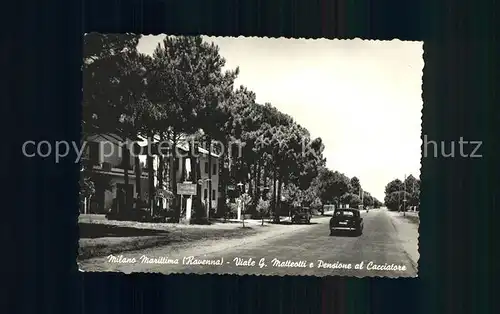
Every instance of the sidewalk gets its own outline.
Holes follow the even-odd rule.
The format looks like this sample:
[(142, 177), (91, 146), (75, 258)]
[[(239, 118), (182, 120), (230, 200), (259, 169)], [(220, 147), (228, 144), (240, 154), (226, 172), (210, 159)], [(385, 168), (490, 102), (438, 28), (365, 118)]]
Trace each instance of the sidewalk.
[[(419, 234), (418, 230), (419, 226), (418, 221), (418, 213), (411, 212), (406, 212), (406, 216), (401, 212), (386, 211), (391, 218), (393, 225), (397, 232), (400, 240), (405, 251), (412, 262), (416, 270), (418, 266), (419, 254)], [(408, 218), (413, 218), (411, 220)]]
[(406, 211), (406, 216), (417, 217), (419, 217), (419, 212), (413, 211)]

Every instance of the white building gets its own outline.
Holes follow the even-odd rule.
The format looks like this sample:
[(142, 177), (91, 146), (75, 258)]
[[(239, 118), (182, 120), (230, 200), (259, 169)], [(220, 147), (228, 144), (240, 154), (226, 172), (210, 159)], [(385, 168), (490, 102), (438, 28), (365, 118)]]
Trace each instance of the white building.
[[(112, 207), (114, 199), (119, 198), (119, 193), (127, 188), (129, 191), (128, 196), (131, 203), (138, 193), (134, 154), (131, 156), (128, 171), (129, 178), (128, 187), (125, 186), (125, 170), (126, 166), (123, 162), (124, 140), (115, 134), (102, 134), (89, 137), (84, 150), (83, 161), (91, 164), (91, 175), (95, 184), (95, 193), (86, 203), (90, 205), (82, 212), (99, 213), (106, 213)], [(175, 167), (177, 184), (187, 180), (191, 170), (190, 163), (187, 157), (188, 145), (178, 145), (178, 153), (179, 157), (172, 160), (168, 145), (162, 145), (164, 157), (163, 186), (159, 187), (158, 169), (160, 156), (156, 155), (152, 158), (153, 162), (154, 182), (155, 188), (162, 188), (172, 192), (171, 167)], [(199, 146), (197, 157), (200, 162), (201, 178), (200, 182), (203, 202), (207, 207), (210, 200), (213, 209), (217, 208), (220, 195), (219, 178), (219, 155), (212, 153), (211, 165), (209, 165), (208, 151)], [(139, 162), (141, 194), (141, 200), (148, 200), (149, 184), (147, 162), (148, 149), (146, 140), (134, 141), (143, 148), (138, 152)], [(209, 191), (209, 172), (211, 172), (211, 191)], [(164, 209), (167, 205), (165, 200)], [(154, 152), (154, 148), (149, 150)]]

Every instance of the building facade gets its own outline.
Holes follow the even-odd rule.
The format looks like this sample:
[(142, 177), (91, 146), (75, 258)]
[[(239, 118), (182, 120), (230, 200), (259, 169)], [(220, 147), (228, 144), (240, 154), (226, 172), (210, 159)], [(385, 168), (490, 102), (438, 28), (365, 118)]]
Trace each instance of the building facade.
[[(198, 147), (198, 152), (195, 157), (199, 163), (200, 171), (200, 178), (197, 183), (201, 186), (201, 199), (205, 207), (209, 208), (209, 202), (211, 202), (212, 208), (216, 210), (221, 194), (219, 176), (220, 176), (219, 161), (219, 155), (212, 153), (210, 164), (209, 163), (208, 151), (201, 147)], [(162, 189), (169, 191), (173, 191), (171, 173), (171, 167), (175, 167), (175, 182), (178, 183), (192, 182), (191, 174), (192, 170), (190, 159), (187, 155), (189, 148), (185, 145), (179, 145), (178, 150), (181, 156), (172, 160), (170, 152), (164, 155), (164, 176)], [(159, 186), (158, 174), (159, 162), (160, 158), (157, 155), (153, 157), (153, 167), (155, 174), (155, 186)], [(211, 187), (209, 183), (211, 179)]]
[[(133, 203), (134, 199), (139, 197), (146, 202), (149, 198), (149, 173), (147, 164), (148, 160), (147, 155), (151, 150), (145, 149), (136, 152), (139, 159), (139, 169), (140, 177), (136, 178), (136, 164), (135, 155), (130, 156), (130, 163), (126, 165), (123, 158), (126, 141), (115, 134), (100, 134), (89, 137), (83, 151), (82, 162), (87, 163), (85, 168), (95, 185), (95, 193), (85, 201), (81, 213), (107, 213), (112, 207), (115, 200), (121, 198), (119, 194), (128, 189), (129, 202)], [(163, 150), (163, 181), (159, 178), (160, 155), (156, 154), (152, 156), (153, 172), (153, 182), (155, 189), (160, 189), (172, 191), (172, 166), (175, 170), (176, 183), (184, 183), (189, 177), (191, 172), (190, 161), (187, 157), (188, 145), (178, 145), (179, 157), (172, 160), (170, 149)], [(201, 185), (202, 201), (207, 208), (210, 201), (212, 208), (216, 210), (221, 193), (219, 185), (219, 155), (212, 153), (211, 164), (209, 164), (208, 151), (199, 146), (196, 156), (200, 164), (201, 178), (197, 183)], [(147, 141), (136, 139), (135, 143), (143, 148), (148, 145)], [(128, 186), (125, 185), (125, 174), (128, 170)], [(163, 208), (168, 208), (168, 200), (163, 200)], [(138, 195), (138, 184), (140, 184), (141, 195)], [(212, 183), (210, 190), (209, 186), (209, 176)]]
[[(83, 211), (91, 213), (106, 213), (112, 206), (114, 199), (122, 197), (119, 194), (126, 190), (130, 201), (137, 196), (137, 184), (141, 184), (141, 197), (144, 198), (148, 187), (148, 177), (146, 165), (142, 162), (139, 167), (140, 176), (139, 181), (136, 176), (135, 160), (132, 156), (128, 165), (124, 162), (123, 153), (125, 148), (122, 144), (125, 142), (121, 138), (114, 134), (101, 134), (89, 137), (85, 145), (82, 158), (82, 162), (86, 163), (88, 167), (83, 171), (89, 171), (88, 175), (94, 183), (95, 193), (86, 201), (87, 207)], [(128, 172), (128, 187), (125, 183), (125, 173)]]

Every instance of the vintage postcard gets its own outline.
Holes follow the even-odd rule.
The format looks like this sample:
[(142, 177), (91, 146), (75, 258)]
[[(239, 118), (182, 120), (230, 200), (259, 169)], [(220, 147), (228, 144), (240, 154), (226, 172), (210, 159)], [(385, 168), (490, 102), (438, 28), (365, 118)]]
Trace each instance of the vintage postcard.
[(423, 42), (346, 40), (147, 35), (90, 33), (84, 36), (83, 85), (83, 137), (80, 151), (81, 179), (79, 229), (80, 234), (78, 263), (81, 271), (135, 272), (298, 276), (417, 277), (419, 256), (418, 245), (422, 102)]

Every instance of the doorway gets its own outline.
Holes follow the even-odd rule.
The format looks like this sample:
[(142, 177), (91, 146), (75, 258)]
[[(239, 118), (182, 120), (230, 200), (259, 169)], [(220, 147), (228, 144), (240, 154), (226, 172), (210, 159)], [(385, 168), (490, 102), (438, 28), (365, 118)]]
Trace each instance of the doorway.
[(125, 200), (125, 195), (123, 195), (126, 190), (127, 202), (128, 205), (129, 203), (129, 206), (133, 206), (134, 202), (133, 203), (134, 197), (134, 186), (133, 184), (129, 184), (126, 186), (125, 184), (119, 183), (115, 185), (117, 189), (116, 195), (118, 202)]

